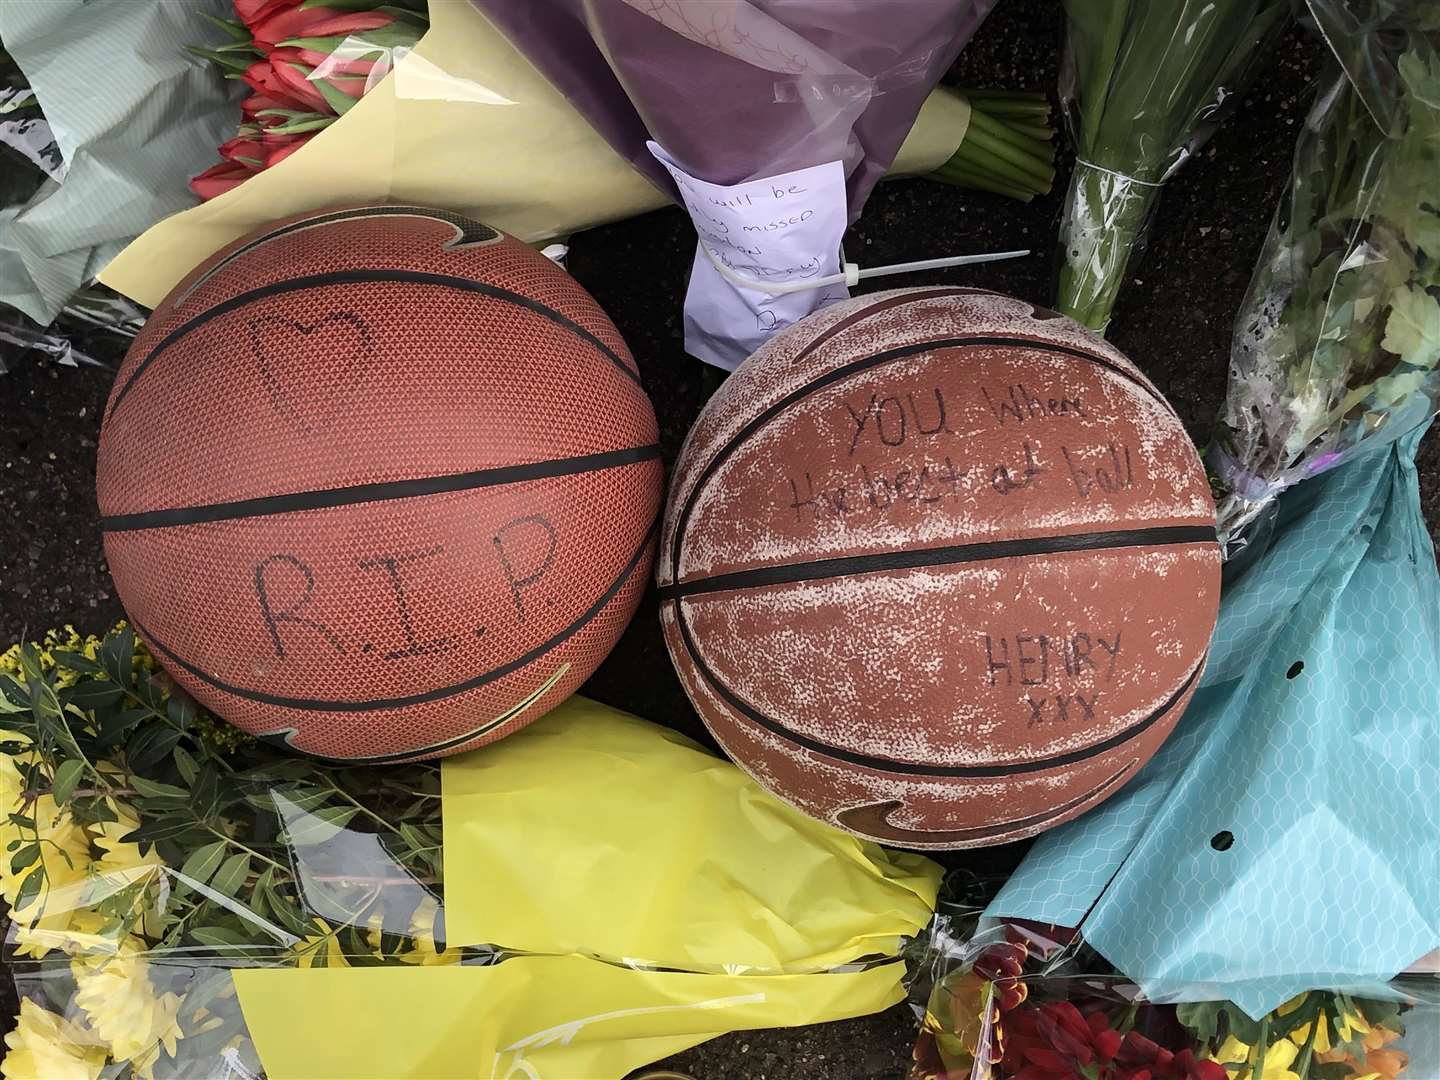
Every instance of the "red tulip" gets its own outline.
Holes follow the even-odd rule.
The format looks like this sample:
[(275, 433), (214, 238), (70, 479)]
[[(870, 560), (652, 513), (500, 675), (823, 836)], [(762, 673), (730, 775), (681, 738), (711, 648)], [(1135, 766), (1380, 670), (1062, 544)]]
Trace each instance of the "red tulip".
[(322, 6), (308, 9), (288, 8), (276, 11), (252, 28), (256, 46), (266, 53), (279, 46), (280, 42), (294, 38), (310, 38), (342, 36), (387, 26), (394, 21), (393, 16), (378, 11), (338, 12)]
[(243, 79), (256, 93), (274, 101), (282, 102), (284, 107), (301, 111), (313, 111), (328, 115), (335, 115), (335, 110), (331, 108), (316, 88), (305, 77), (311, 70), (297, 71), (291, 64), (291, 54), (299, 50), (276, 50), (269, 59), (255, 62), (244, 72)]
[[(299, 108), (332, 116), (336, 113), (308, 77), (313, 69), (299, 62), (297, 49), (277, 49), (272, 51), (268, 61), (260, 61), (247, 70), (246, 80), (252, 87), (272, 97), (278, 94), (298, 103)], [(260, 83), (250, 82), (250, 72), (256, 72)]]
[(265, 156), (264, 148), (259, 141), (238, 136), (222, 144), (218, 151), (221, 157), (227, 161), (243, 165), (253, 170), (257, 170), (263, 167)]
[(203, 201), (207, 201), (237, 186), (254, 174), (254, 171), (240, 164), (224, 162), (208, 169), (191, 179), (190, 184), (192, 191)]
[(313, 133), (301, 133), (301, 134), (278, 136), (268, 134), (262, 138), (264, 153), (263, 168), (271, 168), (298, 150), (309, 140)]
[(252, 29), (261, 22), (279, 10), (298, 7), (302, 0), (233, 0), (237, 15), (246, 26)]

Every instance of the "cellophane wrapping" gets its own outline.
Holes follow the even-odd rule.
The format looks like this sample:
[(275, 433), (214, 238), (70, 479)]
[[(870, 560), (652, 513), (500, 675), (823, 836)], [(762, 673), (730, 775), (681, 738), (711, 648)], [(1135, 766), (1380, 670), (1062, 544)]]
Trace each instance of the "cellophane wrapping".
[(1436, 177), (1440, 175), (1440, 7), (1422, 0), (1369, 0), (1353, 4), (1313, 0), (1313, 10), (1334, 51), (1298, 140), (1291, 178), (1279, 204), (1235, 326), (1228, 392), (1209, 461), (1217, 481), (1219, 526), (1232, 555), (1244, 547), (1280, 492), (1369, 448), (1402, 436), (1434, 413), (1440, 397), (1440, 214), (1436, 202)]

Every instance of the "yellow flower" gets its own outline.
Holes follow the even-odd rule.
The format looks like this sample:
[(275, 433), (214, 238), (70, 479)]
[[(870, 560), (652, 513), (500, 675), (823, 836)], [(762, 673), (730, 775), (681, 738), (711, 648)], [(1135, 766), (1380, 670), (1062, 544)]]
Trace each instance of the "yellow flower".
[[(25, 779), (22, 767), (33, 762), (32, 754), (24, 753), (0, 756), (0, 851), (15, 839), (38, 844), (39, 855), (36, 862), (12, 872), (9, 854), (0, 859), (0, 895), (12, 909), (12, 917), (19, 928), (44, 933), (64, 932), (71, 924), (90, 864), (89, 838), (85, 830), (74, 822), (67, 808), (57, 805), (50, 795), (40, 795), (26, 807), (23, 795)], [(21, 886), (37, 865), (44, 867), (40, 889), (17, 908)], [(9, 822), (9, 814), (23, 810), (36, 822), (34, 831)], [(37, 937), (20, 950), (26, 955), (39, 956), (48, 950)], [(0, 730), (0, 742), (28, 742), (27, 737), (17, 732)]]
[(410, 949), (400, 954), (399, 959), (405, 963), (422, 966), (434, 966), (460, 963), (461, 952), (458, 948), (448, 947), (442, 950), (437, 947), (435, 936), (435, 925), (440, 908), (436, 900), (427, 897), (413, 912), (410, 920), (409, 935), (414, 944)]
[(315, 917), (312, 921), (320, 929), (320, 934), (308, 936), (293, 946), (292, 950), (296, 958), (297, 967), (306, 969), (317, 967), (347, 968), (351, 967), (338, 942), (335, 930), (319, 917)]
[(1253, 1074), (1253, 1048), (1230, 1035), (1210, 1059), (1224, 1066), (1234, 1080), (1303, 1080), (1291, 1068), (1299, 1055), (1301, 1049), (1287, 1039), (1280, 1039), (1267, 1049), (1261, 1073)]
[(177, 1019), (181, 997), (169, 992), (157, 994), (151, 982), (144, 943), (134, 936), (125, 940), (112, 952), (76, 956), (70, 963), (77, 989), (73, 1000), (84, 1011), (90, 1024), (115, 1061), (130, 1061), (135, 1074), (147, 1079), (162, 1047), (173, 1058), (177, 1041), (182, 1035)]
[(106, 1063), (106, 1054), (81, 1027), (40, 1007), (28, 999), (22, 999), (16, 1028), (3, 1038), (8, 1051), (0, 1062), (0, 1075), (7, 1080), (96, 1080)]

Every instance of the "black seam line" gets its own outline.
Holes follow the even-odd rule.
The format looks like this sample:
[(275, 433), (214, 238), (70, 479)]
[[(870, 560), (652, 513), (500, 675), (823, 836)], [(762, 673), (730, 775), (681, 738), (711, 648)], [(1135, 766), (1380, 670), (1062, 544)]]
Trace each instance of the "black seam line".
[(315, 215), (277, 227), (236, 249), (194, 281), (176, 300), (174, 306), (178, 308), (202, 285), (240, 257), (271, 242), (302, 231), (350, 220), (404, 216), (419, 217), (451, 225), (457, 232), (452, 239), (441, 245), (444, 250), (452, 250), (466, 235), (465, 228), (458, 224), (456, 219), (467, 220), (472, 228), (485, 229), (489, 236), (484, 240), (471, 243), (481, 243), (500, 239), (500, 234), (494, 229), (451, 212), (408, 205), (386, 205), (347, 208), (349, 209)]
[(114, 533), (209, 523), (464, 491), (617, 468), (661, 457), (658, 444), (458, 473), (280, 494), (221, 503), (145, 511), (100, 517), (101, 532)]
[(1037, 537), (866, 554), (756, 568), (660, 586), (660, 600), (678, 600), (693, 595), (788, 584), (855, 575), (1060, 553), (1218, 542), (1214, 526), (1186, 525)]
[(1100, 742), (1069, 753), (1028, 761), (967, 766), (946, 766), (903, 761), (860, 754), (806, 736), (762, 714), (722, 682), (701, 658), (677, 604), (677, 624), (692, 662), (714, 689), (737, 711), (762, 728), (783, 739), (822, 756), (882, 772), (929, 777), (995, 778), (1050, 770), (1085, 761), (1127, 742), (1146, 731), (1172, 710), (1196, 681), (1204, 667), (1207, 654), (1203, 654), (1181, 686), (1158, 708), (1135, 724)]
[(599, 598), (573, 622), (546, 641), (513, 660), (464, 681), (414, 694), (390, 698), (357, 700), (290, 697), (233, 685), (207, 673), (182, 658), (133, 618), (137, 631), (150, 643), (172, 661), (197, 679), (219, 690), (247, 700), (296, 710), (360, 713), (427, 703), (458, 695), (498, 680), (526, 666), (569, 639), (604, 609), (632, 577), (658, 534), (660, 519), (658, 513), (645, 536), (618, 576)]
[(328, 285), (390, 282), (439, 286), (482, 295), (529, 310), (570, 331), (596, 348), (627, 378), (637, 386), (642, 386), (639, 376), (611, 349), (592, 333), (560, 313), (524, 295), (471, 279), (419, 271), (367, 270), (338, 271), (289, 279), (271, 284), (230, 298), (195, 316), (169, 333), (139, 363), (114, 396), (107, 417), (112, 417), (139, 377), (174, 342), (214, 318), (264, 298)]
[(711, 477), (736, 449), (780, 412), (815, 392), (852, 375), (889, 362), (925, 352), (946, 348), (1009, 345), (1065, 355), (1089, 361), (1107, 369), (1138, 387), (1168, 409), (1168, 404), (1147, 381), (1108, 359), (1086, 351), (1052, 343), (1011, 336), (973, 336), (930, 340), (911, 343), (862, 358), (825, 373), (773, 404), (744, 426), (715, 456), (696, 480), (677, 521), (672, 546), (671, 580), (678, 580), (681, 549), (684, 532), (700, 494)]

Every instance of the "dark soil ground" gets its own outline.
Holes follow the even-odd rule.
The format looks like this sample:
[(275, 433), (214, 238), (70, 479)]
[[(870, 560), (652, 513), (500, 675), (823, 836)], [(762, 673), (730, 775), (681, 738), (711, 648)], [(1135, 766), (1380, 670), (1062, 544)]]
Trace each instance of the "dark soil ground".
[[(1148, 372), (1175, 405), (1197, 442), (1204, 444), (1224, 394), (1232, 322), (1288, 172), (1294, 140), (1307, 109), (1321, 49), (1300, 31), (1285, 37), (1227, 127), (1166, 187), (1149, 246), (1116, 310), (1109, 337)], [(108, 370), (59, 368), (25, 360), (0, 379), (0, 493), (6, 512), (0, 530), (0, 643), (67, 622), (100, 631), (121, 616), (100, 548), (93, 492), (98, 419), (112, 379)], [(574, 237), (569, 268), (611, 314), (634, 350), (659, 416), (665, 453), (671, 461), (706, 395), (702, 367), (682, 351), (681, 305), (695, 237), (683, 213), (669, 209)], [(847, 241), (848, 256), (864, 265), (1026, 246), (1037, 252), (1027, 259), (929, 275), (923, 281), (981, 285), (1044, 304), (1052, 298), (1054, 239), (1069, 168), (1065, 168), (1051, 196), (1028, 205), (915, 180), (880, 185)], [(914, 1030), (910, 1013), (902, 1005), (877, 1016), (810, 1028), (741, 1033), (714, 1040), (668, 1063), (700, 1080), (896, 1080), (906, 1071)], [(962, 87), (1053, 88), (1062, 33), (1060, 7), (1049, 0), (1004, 0), (947, 78)], [(652, 592), (624, 639), (586, 688), (589, 694), (703, 739), (707, 738), (674, 677), (661, 640)], [(1430, 437), (1420, 460), (1424, 505), (1433, 533), (1440, 527), (1440, 440)], [(984, 871), (1005, 871), (1023, 852), (1012, 847), (954, 856), (946, 861)], [(876, 288), (921, 283), (893, 277)]]

